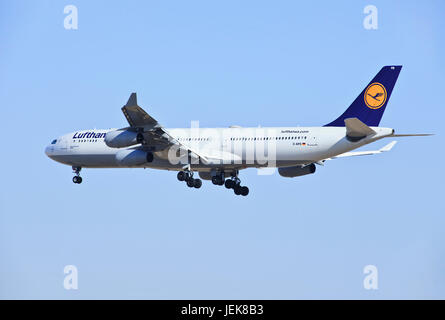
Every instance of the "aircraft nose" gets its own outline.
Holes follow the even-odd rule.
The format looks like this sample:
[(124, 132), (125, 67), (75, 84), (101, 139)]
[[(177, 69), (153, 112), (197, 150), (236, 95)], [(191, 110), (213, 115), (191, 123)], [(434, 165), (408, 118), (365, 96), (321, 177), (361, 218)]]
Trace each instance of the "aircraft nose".
[(49, 157), (51, 157), (52, 153), (53, 155), (53, 150), (54, 150), (53, 146), (49, 145), (45, 148), (45, 154)]

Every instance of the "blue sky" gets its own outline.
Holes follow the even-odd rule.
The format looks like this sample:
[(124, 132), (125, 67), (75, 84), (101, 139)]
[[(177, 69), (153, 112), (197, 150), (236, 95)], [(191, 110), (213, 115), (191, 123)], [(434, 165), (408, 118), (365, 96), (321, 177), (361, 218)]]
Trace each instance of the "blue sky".
[[(3, 113), (0, 200), (0, 298), (46, 298), (69, 299), (87, 298), (199, 299), (400, 298), (445, 298), (445, 253), (443, 185), (443, 119), (445, 115), (443, 99), (445, 7), (441, 1), (323, 1), (298, 3), (294, 1), (120, 1), (65, 1), (2, 1), (0, 5), (0, 98)], [(55, 137), (80, 129), (119, 127), (127, 125), (120, 109), (132, 91), (138, 92), (139, 103), (166, 127), (188, 127), (191, 120), (199, 120), (201, 127), (325, 125), (343, 112), (383, 65), (398, 64), (404, 65), (381, 124), (402, 133), (434, 132), (434, 137), (401, 139), (392, 151), (381, 155), (330, 161), (313, 175), (292, 179), (257, 175), (256, 170), (244, 170), (239, 177), (251, 189), (248, 197), (235, 197), (232, 192), (205, 182), (200, 190), (191, 190), (176, 180), (175, 173), (140, 169), (84, 169), (82, 185), (73, 185), (71, 169), (46, 158), (43, 148)], [(363, 289), (364, 265), (376, 265), (379, 273), (379, 290)], [(76, 265), (79, 273), (79, 290), (63, 289), (64, 265)], [(64, 30), (64, 6), (69, 4), (78, 6), (79, 30)], [(370, 3), (378, 8), (378, 30), (363, 29), (363, 8)], [(367, 149), (382, 147), (387, 141), (380, 141)]]

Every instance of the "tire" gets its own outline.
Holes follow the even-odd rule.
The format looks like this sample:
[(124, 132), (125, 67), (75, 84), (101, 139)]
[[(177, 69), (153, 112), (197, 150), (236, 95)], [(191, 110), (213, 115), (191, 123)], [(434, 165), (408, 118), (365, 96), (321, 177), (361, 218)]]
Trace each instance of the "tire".
[(218, 181), (219, 183), (218, 178), (219, 177), (215, 176), (213, 177), (212, 178), (212, 182), (214, 185), (218, 185)]
[(218, 185), (222, 186), (223, 185), (224, 185), (225, 180), (221, 177), (220, 176), (218, 183)]
[(247, 196), (249, 193), (249, 188), (245, 186), (241, 187), (241, 195), (243, 196)]
[(186, 176), (184, 172), (183, 171), (179, 171), (181, 172), (178, 172), (177, 177), (178, 180), (180, 181), (184, 181)]
[(79, 175), (78, 180), (78, 182), (76, 183), (81, 184), (82, 183), (82, 179)]
[(229, 189), (233, 188), (233, 180), (229, 179), (228, 178), (225, 182), (225, 186), (228, 190)]
[(78, 182), (78, 177), (76, 176), (75, 175), (72, 179), (73, 183), (77, 184)]
[(188, 181), (187, 179), (187, 186), (191, 188), (194, 187), (194, 180), (193, 179), (189, 179)]
[(151, 163), (152, 162), (154, 158), (153, 153), (149, 152), (148, 152), (146, 156), (146, 159), (148, 163)]
[(241, 187), (237, 186), (235, 186), (234, 191), (234, 192), (236, 195), (240, 195), (241, 193)]
[(194, 179), (194, 187), (198, 189), (202, 186), (202, 180), (200, 179)]

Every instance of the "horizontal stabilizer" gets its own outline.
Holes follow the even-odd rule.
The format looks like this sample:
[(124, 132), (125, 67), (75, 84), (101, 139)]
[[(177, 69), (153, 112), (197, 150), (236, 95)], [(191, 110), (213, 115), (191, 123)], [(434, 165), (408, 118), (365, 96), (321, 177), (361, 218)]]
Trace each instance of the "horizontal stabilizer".
[(435, 134), (394, 134), (390, 136), (393, 137), (402, 137), (417, 136), (431, 136)]
[(398, 141), (393, 141), (383, 147), (378, 151), (382, 152), (386, 152), (391, 150), (397, 142)]
[(344, 120), (346, 128), (346, 133), (348, 138), (350, 138), (354, 140), (358, 140), (367, 136), (377, 133), (357, 118), (348, 118)]
[(380, 149), (378, 150), (364, 151), (348, 152), (341, 154), (338, 155), (331, 158), (325, 159), (326, 160), (331, 160), (337, 158), (354, 156), (358, 156), (369, 155), (378, 154), (383, 152), (387, 152), (391, 150), (397, 142), (398, 141), (393, 141), (391, 142)]

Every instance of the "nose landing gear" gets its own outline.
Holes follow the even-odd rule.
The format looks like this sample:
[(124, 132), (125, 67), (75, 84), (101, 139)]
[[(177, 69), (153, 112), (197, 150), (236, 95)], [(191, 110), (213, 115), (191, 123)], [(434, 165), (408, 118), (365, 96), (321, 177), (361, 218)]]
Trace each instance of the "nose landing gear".
[(73, 172), (74, 174), (75, 172), (75, 175), (72, 180), (74, 182), (72, 183), (78, 184), (82, 183), (82, 178), (80, 176), (81, 167), (72, 166)]
[(188, 187), (193, 188), (199, 189), (202, 185), (202, 180), (200, 179), (194, 179), (193, 176), (193, 171), (187, 170), (183, 171), (179, 171), (177, 175), (177, 179), (180, 181), (185, 181)]

